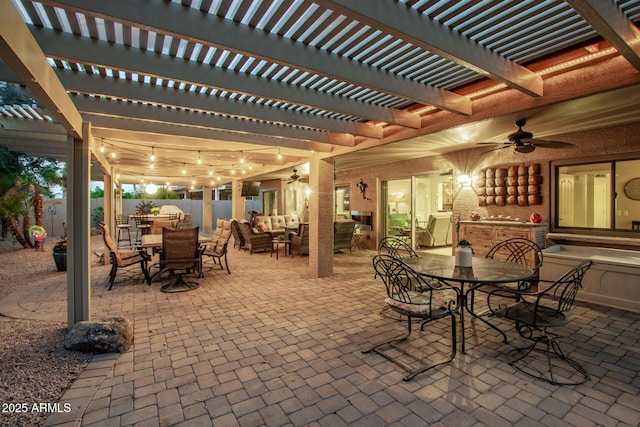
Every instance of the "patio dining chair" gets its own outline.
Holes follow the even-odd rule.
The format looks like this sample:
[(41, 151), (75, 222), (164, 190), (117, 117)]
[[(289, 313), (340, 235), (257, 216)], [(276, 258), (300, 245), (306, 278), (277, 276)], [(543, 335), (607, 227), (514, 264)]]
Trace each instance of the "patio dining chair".
[[(449, 362), (455, 357), (457, 344), (456, 333), (456, 318), (460, 298), (458, 289), (436, 279), (427, 280), (402, 261), (389, 255), (381, 254), (373, 257), (373, 267), (385, 286), (387, 295), (385, 302), (391, 309), (407, 319), (407, 330), (405, 334), (375, 344), (364, 350), (363, 354), (373, 351), (406, 370), (403, 380), (408, 380), (425, 371), (441, 364)], [(451, 353), (443, 359), (431, 362), (427, 360), (427, 356), (417, 355), (419, 349), (409, 347), (408, 339), (412, 333), (412, 326), (415, 320), (421, 322), (421, 331), (431, 321), (448, 318), (451, 322)]]
[(516, 283), (485, 284), (471, 288), (467, 300), (470, 306), (470, 310), (476, 318), (480, 320), (501, 334), (505, 343), (507, 342), (507, 336), (505, 332), (486, 318), (492, 313), (488, 310), (480, 313), (475, 313), (475, 292), (489, 293), (498, 288), (503, 288), (520, 291), (513, 294), (513, 297), (519, 299), (521, 294), (527, 292), (538, 283), (539, 275), (539, 271), (543, 262), (543, 253), (541, 248), (534, 242), (525, 238), (511, 238), (500, 242), (493, 246), (485, 256), (485, 258), (496, 259), (520, 264), (530, 266), (533, 271), (531, 278)]
[(394, 236), (388, 236), (381, 239), (378, 245), (377, 250), (379, 254), (387, 254), (395, 258), (401, 259), (411, 257), (417, 257), (419, 256), (411, 246), (404, 240)]
[[(199, 234), (199, 227), (182, 229), (162, 228), (163, 239), (159, 262), (160, 274), (168, 270), (171, 276), (176, 275), (176, 279), (161, 287), (161, 292), (182, 292), (197, 289), (200, 285), (196, 282), (189, 282), (184, 279), (184, 275), (194, 273), (201, 275), (201, 251), (198, 240)], [(182, 271), (182, 274), (176, 274), (176, 271)]]
[(109, 276), (109, 281), (110, 285), (108, 290), (111, 290), (114, 284), (117, 272), (119, 268), (125, 268), (137, 264), (139, 264), (146, 281), (149, 286), (151, 282), (148, 270), (148, 262), (150, 258), (147, 253), (140, 248), (133, 250), (127, 250), (125, 251), (119, 250), (112, 237), (111, 236), (109, 227), (105, 223), (101, 223), (100, 227), (102, 231), (103, 239), (105, 246), (110, 252), (110, 260), (112, 267)]
[[(394, 236), (386, 236), (381, 239), (378, 245), (378, 254), (385, 254), (397, 259), (402, 259), (415, 257), (419, 256), (411, 246), (404, 240)], [(382, 308), (380, 313), (390, 318), (395, 318), (400, 321), (404, 320), (402, 316), (395, 317), (394, 313), (390, 313), (390, 305), (386, 305)], [(376, 279), (377, 272), (373, 274)]]
[[(521, 372), (554, 385), (577, 385), (586, 382), (590, 376), (580, 363), (566, 355), (560, 344), (561, 336), (549, 330), (569, 324), (570, 320), (566, 313), (572, 308), (584, 276), (593, 263), (589, 259), (574, 267), (554, 282), (540, 280), (541, 287), (546, 283), (552, 283), (545, 289), (536, 293), (525, 290), (498, 288), (488, 294), (488, 307), (494, 315), (514, 322), (516, 330), (522, 338), (531, 342), (529, 346), (513, 349), (508, 354), (508, 363)], [(534, 351), (546, 354), (546, 360), (534, 357)], [(510, 304), (505, 303), (505, 297), (512, 301), (517, 301)]]
[(127, 235), (127, 239), (129, 243), (129, 246), (131, 246), (130, 226), (129, 221), (129, 214), (117, 214), (115, 218), (116, 223), (117, 237), (117, 245), (119, 248), (121, 240), (125, 240), (121, 237), (126, 230)]
[(136, 225), (136, 242), (140, 242), (141, 235), (150, 234), (151, 232), (151, 224), (147, 220), (147, 215), (133, 215), (132, 217)]
[(226, 268), (228, 274), (230, 274), (227, 258), (227, 249), (229, 241), (231, 237), (231, 221), (227, 220), (218, 220), (223, 223), (215, 230), (220, 232), (210, 245), (207, 245), (202, 253), (203, 256), (211, 257), (215, 265), (219, 265), (221, 269)]

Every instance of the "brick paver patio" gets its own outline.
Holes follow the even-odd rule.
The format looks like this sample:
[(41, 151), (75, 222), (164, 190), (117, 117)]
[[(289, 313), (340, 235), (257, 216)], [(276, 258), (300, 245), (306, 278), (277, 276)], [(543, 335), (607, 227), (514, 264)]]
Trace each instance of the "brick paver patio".
[[(571, 354), (586, 366), (592, 377), (586, 384), (574, 387), (552, 386), (521, 374), (505, 362), (505, 353), (521, 339), (510, 329), (511, 344), (502, 343), (498, 334), (480, 322), (467, 322), (467, 355), (458, 353), (453, 362), (435, 368), (405, 383), (400, 369), (377, 354), (362, 354), (361, 348), (387, 334), (400, 334), (406, 326), (380, 314), (385, 293), (381, 282), (374, 279), (370, 251), (336, 254), (334, 275), (329, 278), (309, 278), (308, 257), (270, 257), (268, 253), (249, 254), (233, 249), (228, 257), (232, 275), (220, 270), (207, 270), (198, 290), (177, 294), (160, 293), (158, 279), (149, 288), (138, 278), (127, 284), (120, 277), (111, 292), (106, 291), (108, 266), (92, 266), (92, 312), (95, 319), (111, 316), (127, 316), (135, 326), (134, 349), (124, 354), (97, 355), (60, 401), (73, 405), (71, 413), (49, 415), (47, 425), (120, 426), (394, 426), (442, 425), (451, 426), (567, 425), (586, 426), (638, 426), (640, 419), (640, 314), (579, 303), (572, 313), (575, 320), (562, 331)], [(0, 313), (11, 316), (65, 321), (66, 317), (65, 283), (36, 284), (0, 301)], [(433, 323), (410, 344), (437, 356), (446, 353), (450, 338), (448, 320)]]

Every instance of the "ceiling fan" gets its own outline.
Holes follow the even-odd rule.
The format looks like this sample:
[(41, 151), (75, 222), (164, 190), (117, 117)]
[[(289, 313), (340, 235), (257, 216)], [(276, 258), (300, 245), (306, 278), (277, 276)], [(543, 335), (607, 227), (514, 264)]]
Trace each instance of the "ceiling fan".
[(537, 147), (550, 148), (568, 148), (573, 146), (573, 144), (557, 141), (549, 141), (534, 139), (532, 133), (524, 130), (523, 128), (526, 123), (526, 119), (522, 118), (523, 119), (516, 120), (515, 124), (518, 130), (508, 136), (509, 142), (500, 143), (486, 142), (482, 142), (478, 144), (501, 144), (501, 146), (489, 151), (499, 150), (507, 148), (513, 147), (515, 152), (524, 153), (532, 153)]
[(290, 184), (296, 182), (308, 183), (308, 179), (307, 177), (303, 177), (297, 174), (297, 169), (293, 168), (293, 173), (290, 177), (287, 183), (288, 184)]

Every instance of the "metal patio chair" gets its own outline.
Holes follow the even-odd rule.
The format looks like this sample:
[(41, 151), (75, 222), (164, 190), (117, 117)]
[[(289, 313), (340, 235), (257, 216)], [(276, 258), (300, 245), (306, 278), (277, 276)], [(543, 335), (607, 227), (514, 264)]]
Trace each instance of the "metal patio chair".
[[(549, 330), (569, 324), (570, 320), (566, 314), (573, 306), (576, 295), (581, 287), (582, 279), (593, 263), (589, 259), (574, 267), (554, 282), (540, 281), (541, 286), (545, 283), (551, 283), (550, 287), (538, 292), (534, 292), (504, 289), (497, 289), (489, 293), (488, 304), (492, 313), (496, 316), (513, 321), (516, 329), (521, 337), (531, 342), (529, 346), (511, 350), (508, 354), (509, 365), (528, 375), (555, 385), (576, 385), (584, 383), (589, 379), (589, 375), (579, 362), (567, 356), (560, 345), (561, 336)], [(542, 361), (536, 359), (532, 354), (534, 350), (546, 354), (546, 360)], [(504, 297), (517, 301), (506, 305)]]

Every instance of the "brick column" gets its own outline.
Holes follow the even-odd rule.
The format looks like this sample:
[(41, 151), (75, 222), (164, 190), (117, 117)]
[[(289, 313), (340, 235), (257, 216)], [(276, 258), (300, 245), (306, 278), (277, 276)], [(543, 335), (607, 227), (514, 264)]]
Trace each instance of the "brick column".
[(333, 164), (331, 160), (323, 160), (319, 158), (318, 154), (314, 153), (311, 158), (310, 167), (310, 182), (311, 193), (309, 197), (309, 224), (310, 233), (309, 246), (309, 261), (311, 274), (317, 277), (326, 277), (333, 275), (333, 251), (334, 233), (333, 200), (334, 195), (333, 182)]

